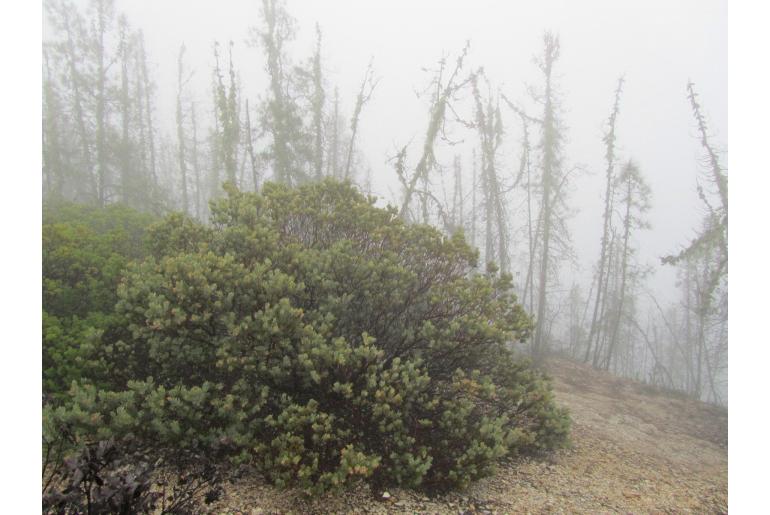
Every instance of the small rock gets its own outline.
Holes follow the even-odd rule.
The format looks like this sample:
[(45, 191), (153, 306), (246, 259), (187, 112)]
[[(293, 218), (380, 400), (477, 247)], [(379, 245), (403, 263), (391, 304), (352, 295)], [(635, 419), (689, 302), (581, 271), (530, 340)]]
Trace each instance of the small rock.
[(400, 500), (394, 503), (394, 506), (399, 507), (405, 507), (407, 504), (407, 502), (403, 500)]

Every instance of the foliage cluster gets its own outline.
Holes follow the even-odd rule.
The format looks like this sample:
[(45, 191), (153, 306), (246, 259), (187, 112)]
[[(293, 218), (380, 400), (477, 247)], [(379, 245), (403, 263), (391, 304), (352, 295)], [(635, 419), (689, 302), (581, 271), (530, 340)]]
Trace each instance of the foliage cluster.
[(120, 205), (111, 205), (103, 209), (68, 203), (49, 204), (44, 208), (42, 233), (43, 373), (43, 391), (48, 396), (57, 396), (68, 390), (72, 381), (85, 377), (92, 381), (99, 380), (107, 371), (96, 355), (102, 333), (115, 323), (114, 307), (117, 300), (117, 288), (123, 271), (130, 261), (143, 258), (146, 252), (145, 233), (154, 218)]
[(73, 383), (65, 401), (45, 408), (45, 422), (50, 433), (66, 428), (78, 442), (129, 439), (152, 443), (164, 448), (227, 458), (233, 463), (254, 465), (278, 486), (297, 486), (308, 492), (322, 492), (365, 479), (377, 487), (388, 485), (431, 488), (460, 487), (489, 474), (500, 457), (526, 451), (555, 448), (565, 442), (568, 424), (567, 414), (555, 406), (547, 379), (512, 356), (510, 345), (529, 336), (532, 323), (513, 295), (510, 276), (489, 269), (483, 274), (476, 272), (477, 255), (459, 233), (448, 238), (429, 226), (404, 224), (394, 208), (380, 209), (349, 184), (329, 180), (296, 188), (267, 183), (259, 195), (227, 187), (227, 197), (213, 202), (210, 226), (176, 214), (151, 227), (146, 259), (129, 263), (118, 287), (113, 318), (97, 340), (94, 358), (105, 374)]

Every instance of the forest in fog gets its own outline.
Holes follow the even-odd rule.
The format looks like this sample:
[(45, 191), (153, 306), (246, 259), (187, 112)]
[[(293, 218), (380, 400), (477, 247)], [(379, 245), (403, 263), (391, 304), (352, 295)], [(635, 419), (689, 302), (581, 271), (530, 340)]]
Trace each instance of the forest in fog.
[[(44, 0), (42, 56), (42, 500), (44, 513), (220, 513), (238, 480), (265, 481), (277, 492), (298, 491), (306, 501), (365, 485), (384, 510), (431, 501), (456, 513), (455, 503), (440, 504), (485, 476), (508, 482), (511, 470), (540, 463), (536, 476), (558, 483), (562, 510), (725, 511), (728, 380), (728, 187), (722, 35), (710, 33), (724, 6), (707, 5), (693, 23), (674, 8), (659, 20), (656, 8), (604, 6), (602, 13), (639, 23), (606, 24), (577, 5), (532, 8), (506, 26), (510, 11), (448, 3), (445, 11), (385, 4), (327, 3), (256, 0), (247, 5), (158, 4), (112, 0)], [(506, 482), (504, 513), (545, 509), (537, 496), (521, 496)], [(471, 513), (493, 513), (490, 502), (463, 498)], [(667, 453), (687, 470), (681, 474), (657, 459)], [(572, 480), (584, 478), (588, 497), (573, 496)]]
[[(473, 56), (471, 42), (425, 64), (423, 89), (418, 92), (424, 108), (422, 127), (408, 127), (379, 172), (394, 186), (381, 200), (396, 206), (404, 221), (432, 224), (449, 236), (459, 231), (480, 251), (480, 263), (490, 263), (513, 275), (517, 296), (537, 323), (528, 347), (533, 356), (559, 352), (607, 370), (720, 404), (727, 402), (727, 188), (726, 151), (712, 136), (707, 106), (700, 103), (697, 84), (681, 84), (681, 102), (690, 105), (693, 131), (687, 135), (701, 145), (689, 174), (700, 201), (698, 223), (690, 240), (677, 242), (658, 262), (639, 259), (639, 234), (657, 229), (648, 223), (656, 192), (649, 187), (645, 165), (627, 150), (635, 147), (615, 125), (623, 113), (625, 78), (619, 74), (604, 111), (594, 115), (604, 123), (594, 137), (603, 154), (600, 191), (595, 191), (600, 237), (592, 242), (595, 258), (582, 266), (591, 272), (589, 280), (571, 276), (576, 258), (570, 222), (576, 211), (571, 199), (587, 172), (564, 152), (570, 121), (559, 84), (562, 50), (559, 35), (546, 32), (540, 40), (529, 42), (538, 79), (535, 84), (501, 88), (484, 71), (483, 56)], [(372, 103), (389, 101), (378, 96), (379, 75), (374, 61), (361, 71), (358, 89), (342, 92), (327, 77), (323, 26), (298, 27), (287, 5), (271, 1), (260, 4), (250, 41), (260, 52), (262, 62), (240, 62), (233, 57), (232, 42), (211, 42), (212, 69), (193, 69), (180, 42), (174, 70), (175, 98), (161, 99), (141, 28), (132, 26), (115, 3), (105, 0), (82, 5), (50, 0), (45, 7), (48, 27), (43, 47), (43, 193), (47, 203), (62, 199), (99, 206), (118, 202), (155, 215), (177, 210), (203, 221), (209, 218), (209, 201), (222, 195), (224, 181), (253, 192), (270, 180), (294, 186), (327, 177), (351, 181), (367, 194), (372, 194), (372, 167), (362, 151), (360, 128)], [(645, 284), (657, 266), (676, 270), (676, 284), (668, 298), (657, 298)], [(246, 90), (240, 80), (242, 67), (258, 67), (268, 83), (264, 91)], [(312, 32), (314, 48), (305, 54), (292, 45), (298, 31)], [(195, 92), (190, 85), (193, 74), (209, 76), (209, 90)], [(160, 120), (156, 106), (161, 101), (173, 104), (174, 120)]]

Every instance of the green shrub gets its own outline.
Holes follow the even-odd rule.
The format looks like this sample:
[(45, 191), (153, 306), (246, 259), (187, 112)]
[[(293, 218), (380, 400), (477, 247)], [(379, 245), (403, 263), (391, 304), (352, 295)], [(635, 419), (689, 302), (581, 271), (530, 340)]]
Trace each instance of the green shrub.
[(82, 439), (139, 438), (170, 446), (226, 456), (234, 462), (254, 464), (276, 484), (320, 492), (365, 479), (376, 486), (455, 487), (489, 474), (500, 457), (521, 451), (555, 447), (565, 442), (568, 420), (565, 413), (555, 407), (547, 380), (512, 357), (508, 346), (529, 336), (531, 322), (514, 297), (509, 276), (476, 272), (476, 254), (459, 234), (449, 239), (430, 227), (404, 224), (393, 209), (379, 209), (348, 184), (327, 181), (294, 189), (268, 183), (260, 195), (227, 188), (228, 197), (213, 203), (211, 227), (175, 215), (150, 228), (150, 258), (130, 265), (118, 288), (114, 328), (102, 335), (99, 355), (108, 371), (109, 384), (73, 384), (67, 403), (45, 409), (52, 427), (65, 427)]
[(45, 206), (43, 213), (42, 239), (43, 307), (43, 392), (49, 396), (57, 396), (68, 390), (71, 382), (85, 377), (93, 381), (106, 375), (105, 365), (97, 355), (101, 333), (117, 322), (113, 312), (117, 297), (117, 289), (122, 273), (129, 261), (141, 258), (146, 254), (144, 242), (146, 228), (152, 221), (151, 217), (120, 205), (113, 205), (103, 209), (73, 204)]

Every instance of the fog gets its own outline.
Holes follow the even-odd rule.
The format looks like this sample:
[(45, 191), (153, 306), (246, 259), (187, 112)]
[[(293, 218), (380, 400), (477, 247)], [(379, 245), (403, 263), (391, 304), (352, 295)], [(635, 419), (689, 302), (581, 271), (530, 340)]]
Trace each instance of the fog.
[[(367, 66), (371, 63), (376, 87), (363, 107), (355, 140), (353, 181), (381, 200), (399, 207), (403, 189), (394, 170), (394, 156), (407, 144), (407, 169), (414, 167), (422, 148), (431, 108), (430, 84), (440, 60), (446, 59), (447, 74), (468, 41), (469, 47), (461, 75), (484, 69), (481, 93), (498, 99), (503, 132), (495, 157), (502, 187), (510, 192), (505, 200), (510, 271), (520, 292), (526, 271), (522, 258), (527, 248), (521, 191), (510, 193), (522, 154), (522, 124), (518, 115), (500, 100), (500, 94), (536, 118), (542, 108), (529, 92), (542, 92), (543, 76), (534, 59), (543, 55), (543, 34), (547, 31), (559, 37), (560, 55), (553, 76), (562, 130), (561, 169), (570, 174), (564, 217), (570, 241), (559, 258), (549, 291), (559, 301), (554, 316), (563, 330), (565, 302), (571, 287), (579, 284), (583, 296), (590, 295), (602, 239), (606, 147), (603, 141), (619, 77), (625, 78), (615, 130), (616, 168), (631, 158), (651, 188), (651, 208), (645, 216), (651, 228), (631, 234), (636, 271), (648, 270), (635, 293), (635, 309), (642, 314), (652, 309), (652, 297), (663, 307), (680, 304), (682, 296), (676, 267), (661, 265), (661, 258), (681, 251), (698, 236), (708, 211), (697, 190), (709, 182), (708, 167), (686, 85), (693, 83), (711, 144), (727, 169), (727, 4), (723, 1), (570, 2), (352, 1), (290, 1), (285, 8), (296, 21), (296, 37), (283, 48), (293, 65), (307, 65), (316, 47), (316, 23), (321, 30), (321, 66), (326, 99), (324, 116), (329, 116), (335, 88), (339, 91), (340, 123), (347, 128)], [(200, 135), (211, 129), (215, 109), (212, 100), (213, 44), (218, 41), (222, 71), (228, 68), (228, 42), (232, 42), (232, 63), (239, 82), (239, 103), (249, 99), (253, 124), (257, 125), (255, 106), (267, 99), (270, 82), (264, 53), (252, 30), (262, 24), (261, 1), (234, 0), (218, 3), (203, 0), (115, 1), (116, 12), (124, 12), (131, 28), (142, 30), (151, 78), (157, 86), (153, 93), (155, 127), (171, 157), (177, 128), (178, 56), (183, 44), (185, 74), (192, 73), (179, 98), (187, 107), (194, 102), (200, 110)], [(432, 194), (448, 208), (453, 186), (453, 159), (458, 155), (464, 181), (470, 181), (473, 151), (479, 146), (476, 130), (462, 124), (474, 118), (472, 95), (467, 87), (458, 93), (435, 146), (436, 164), (430, 182)], [(55, 29), (44, 18), (44, 41), (54, 39)], [(73, 4), (85, 14), (92, 2), (79, 0)], [(530, 144), (538, 145), (538, 129), (530, 127)], [(179, 193), (172, 184), (169, 193), (179, 209)], [(272, 178), (268, 164), (263, 179)], [(168, 178), (177, 172), (170, 168), (164, 172)], [(258, 151), (266, 142), (257, 138)]]
[(41, 44), (42, 342), (42, 504), (44, 513), (232, 513), (535, 513), (660, 512), (727, 513), (728, 373), (728, 211), (727, 0), (541, 2), (361, 0), (44, 0)]
[[(297, 21), (298, 35), (288, 50), (297, 59), (311, 55), (316, 22), (323, 32), (322, 56), (328, 83), (338, 85), (342, 102), (350, 113), (366, 65), (372, 57), (375, 73), (381, 79), (361, 119), (359, 147), (372, 171), (372, 194), (392, 202), (399, 184), (388, 161), (397, 147), (411, 141), (418, 147), (427, 123), (428, 105), (414, 93), (424, 89), (431, 77), (423, 68), (432, 68), (443, 55), (451, 59), (470, 41), (468, 70), (480, 66), (509, 99), (527, 103), (526, 85), (538, 83), (538, 71), (531, 59), (541, 52), (542, 31), (551, 30), (561, 38), (562, 56), (557, 72), (567, 129), (565, 153), (568, 163), (585, 167), (586, 172), (576, 181), (571, 203), (577, 211), (570, 223), (579, 267), (575, 272), (586, 282), (599, 251), (603, 161), (602, 129), (609, 114), (618, 76), (626, 77), (617, 131), (620, 156), (635, 159), (652, 186), (651, 230), (639, 234), (640, 258), (656, 268), (649, 287), (662, 299), (675, 296), (673, 269), (659, 266), (659, 257), (675, 251), (691, 239), (701, 217), (695, 183), (701, 153), (684, 87), (694, 81), (707, 114), (715, 143), (727, 148), (727, 4), (722, 1), (641, 2), (591, 1), (496, 2), (438, 1), (294, 1), (286, 6)], [(249, 31), (260, 22), (259, 2), (230, 0), (218, 4), (203, 0), (165, 0), (161, 2), (136, 0), (116, 3), (134, 26), (143, 29), (158, 81), (158, 119), (172, 132), (178, 46), (186, 44), (188, 66), (196, 72), (191, 84), (194, 96), (205, 102), (209, 95), (213, 42), (234, 42), (234, 60), (243, 82), (243, 95), (255, 100), (266, 88), (264, 60)], [(502, 150), (504, 166), (517, 167), (521, 127), (512, 111), (504, 114), (507, 132)], [(451, 156), (443, 161), (451, 166)]]

